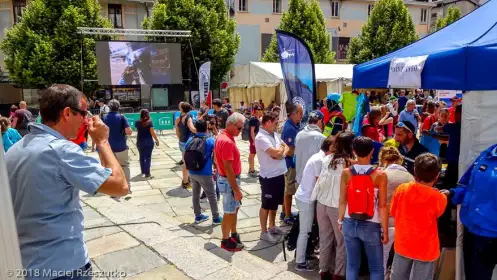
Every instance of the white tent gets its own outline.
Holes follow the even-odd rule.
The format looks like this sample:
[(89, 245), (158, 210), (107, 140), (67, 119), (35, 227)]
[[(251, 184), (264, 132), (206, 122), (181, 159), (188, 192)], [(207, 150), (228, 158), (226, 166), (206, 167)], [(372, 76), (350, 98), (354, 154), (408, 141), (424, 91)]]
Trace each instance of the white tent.
[[(229, 81), (229, 95), (231, 103), (238, 109), (241, 100), (248, 104), (252, 101), (262, 99), (267, 106), (273, 99), (283, 109), (283, 104), (287, 101), (287, 96), (284, 84), (282, 71), (279, 63), (250, 62), (246, 65), (235, 67), (233, 78)], [(315, 69), (318, 92), (325, 93), (337, 92), (341, 93), (344, 87), (351, 85), (354, 64), (316, 64)]]

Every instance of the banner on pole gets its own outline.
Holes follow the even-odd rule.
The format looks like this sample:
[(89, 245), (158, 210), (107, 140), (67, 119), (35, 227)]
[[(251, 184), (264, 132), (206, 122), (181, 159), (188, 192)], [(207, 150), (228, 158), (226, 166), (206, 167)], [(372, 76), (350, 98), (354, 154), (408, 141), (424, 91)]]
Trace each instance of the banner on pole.
[(200, 107), (201, 103), (205, 100), (209, 102), (208, 99), (210, 87), (211, 62), (207, 61), (200, 66), (199, 71), (199, 105), (194, 107)]
[(301, 104), (304, 109), (304, 117), (302, 122), (306, 124), (309, 113), (313, 110), (316, 97), (316, 85), (314, 61), (309, 48), (303, 39), (291, 33), (276, 29), (278, 52), (288, 98), (288, 100), (294, 104)]
[(423, 56), (410, 57), (400, 58), (395, 58), (391, 60), (388, 81), (388, 88), (421, 88), (421, 77), (422, 71), (428, 55)]

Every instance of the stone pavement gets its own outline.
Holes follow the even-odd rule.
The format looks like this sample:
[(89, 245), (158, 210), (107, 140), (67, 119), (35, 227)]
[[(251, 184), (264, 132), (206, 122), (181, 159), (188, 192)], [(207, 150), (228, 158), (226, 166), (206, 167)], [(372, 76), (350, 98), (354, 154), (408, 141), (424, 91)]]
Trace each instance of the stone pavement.
[[(260, 186), (257, 179), (247, 177), (248, 165), (248, 142), (240, 140), (236, 141), (242, 156), (242, 181), (241, 186), (244, 196), (238, 218), (238, 229), (247, 250), (235, 253), (228, 252), (220, 248), (221, 226), (212, 226), (210, 220), (198, 225), (193, 224), (194, 218), (190, 191), (181, 188), (181, 168), (176, 164), (181, 158), (176, 136), (170, 132), (160, 136), (160, 147), (153, 150), (151, 174), (155, 177), (149, 181), (141, 178), (137, 151), (134, 136), (129, 139), (132, 183), (131, 184), (132, 194), (119, 199), (113, 199), (105, 195), (90, 196), (81, 192), (81, 203), (83, 207), (85, 222), (84, 236), (95, 271), (102, 272), (103, 278), (112, 279), (120, 279), (125, 278), (138, 280), (171, 279), (277, 279), (320, 279), (317, 272), (301, 273), (294, 271), (294, 252), (287, 252), (287, 261), (284, 260), (281, 244), (273, 246), (259, 239), (259, 228)], [(206, 213), (210, 215), (209, 205), (206, 201), (201, 204)], [(88, 154), (98, 158), (96, 153)], [(222, 203), (220, 209), (222, 213)]]

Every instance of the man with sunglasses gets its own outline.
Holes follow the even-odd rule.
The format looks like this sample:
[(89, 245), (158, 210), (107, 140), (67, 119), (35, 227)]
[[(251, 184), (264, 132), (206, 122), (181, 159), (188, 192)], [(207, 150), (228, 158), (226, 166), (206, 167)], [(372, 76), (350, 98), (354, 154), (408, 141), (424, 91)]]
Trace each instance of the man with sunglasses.
[(399, 149), (400, 153), (404, 156), (404, 165), (408, 171), (412, 174), (414, 174), (414, 162), (416, 157), (429, 151), (421, 144), (420, 144), (415, 134), (415, 127), (411, 122), (407, 121), (398, 122), (395, 128), (395, 140), (400, 144)]
[[(38, 271), (49, 271), (55, 277), (49, 278), (88, 280), (92, 276), (80, 276), (81, 272), (91, 275), (91, 265), (88, 255), (88, 251), (83, 238), (83, 212), (79, 200), (80, 190), (92, 195), (99, 193), (117, 196), (125, 195), (128, 191), (128, 186), (122, 169), (114, 155), (108, 142), (109, 132), (108, 127), (97, 116), (87, 120), (87, 101), (82, 93), (69, 85), (54, 85), (42, 92), (40, 103), (41, 124), (32, 124), (28, 126), (29, 133), (21, 140), (12, 146), (5, 156), (23, 265), (29, 275)], [(88, 122), (89, 133), (98, 148), (100, 161), (92, 157), (87, 156), (79, 146), (68, 140), (75, 137), (81, 125)]]

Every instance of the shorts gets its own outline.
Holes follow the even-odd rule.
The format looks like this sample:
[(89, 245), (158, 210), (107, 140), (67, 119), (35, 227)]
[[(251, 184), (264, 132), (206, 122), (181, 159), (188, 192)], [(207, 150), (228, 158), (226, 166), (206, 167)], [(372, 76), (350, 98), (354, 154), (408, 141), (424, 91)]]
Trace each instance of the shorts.
[(285, 195), (295, 195), (298, 185), (297, 187), (296, 176), (296, 169), (294, 168), (288, 168), (288, 170), (285, 174), (284, 179), (285, 177)]
[(250, 154), (256, 154), (256, 152), (255, 143), (253, 141), (249, 141), (249, 148)]
[[(240, 206), (241, 205), (240, 201), (235, 200), (234, 195), (232, 188), (229, 183), (227, 178), (219, 175), (217, 178), (217, 184), (219, 188), (219, 192), (223, 197), (223, 212), (226, 214), (235, 214)], [(241, 181), (239, 176), (237, 176), (237, 184), (241, 185), (240, 184)]]
[(184, 154), (185, 150), (185, 144), (187, 143), (183, 142), (179, 142), (179, 148), (182, 154)]
[(277, 210), (279, 205), (283, 204), (285, 188), (285, 175), (281, 175), (271, 178), (263, 178), (259, 176), (259, 181), (261, 185), (261, 199), (262, 203), (261, 208), (268, 210)]

